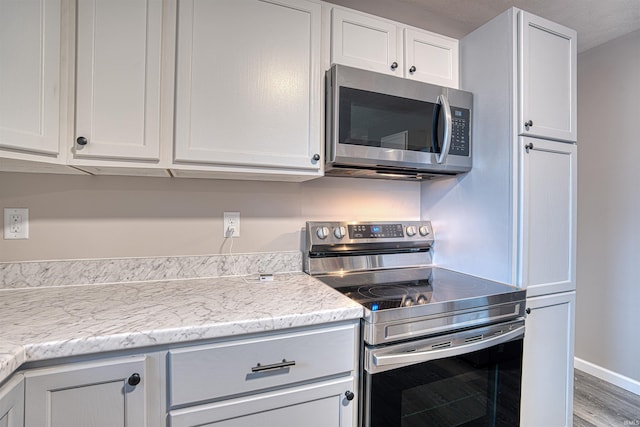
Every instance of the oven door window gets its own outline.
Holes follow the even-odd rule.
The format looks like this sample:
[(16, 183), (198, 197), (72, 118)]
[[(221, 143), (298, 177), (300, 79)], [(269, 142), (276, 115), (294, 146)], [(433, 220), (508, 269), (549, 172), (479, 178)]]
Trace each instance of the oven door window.
[(444, 129), (444, 114), (440, 114), (440, 105), (438, 104), (345, 87), (340, 87), (339, 127), (339, 143), (345, 144), (433, 153), (440, 153)]
[(486, 349), (454, 357), (429, 361), (371, 375), (365, 374), (365, 387), (369, 395), (365, 425), (372, 427), (479, 426), (519, 426), (522, 356), (522, 338)]

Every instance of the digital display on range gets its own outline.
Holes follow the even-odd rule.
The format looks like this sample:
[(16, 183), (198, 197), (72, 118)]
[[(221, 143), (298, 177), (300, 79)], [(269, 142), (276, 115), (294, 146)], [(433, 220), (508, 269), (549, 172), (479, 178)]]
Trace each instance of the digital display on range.
[(348, 230), (350, 239), (388, 238), (400, 238), (404, 237), (404, 233), (402, 224), (358, 224), (356, 225), (348, 225)]

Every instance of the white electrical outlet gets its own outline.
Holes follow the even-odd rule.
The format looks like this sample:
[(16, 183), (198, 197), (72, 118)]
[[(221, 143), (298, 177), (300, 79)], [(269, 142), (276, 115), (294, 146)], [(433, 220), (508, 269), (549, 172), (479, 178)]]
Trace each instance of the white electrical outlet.
[(223, 237), (240, 237), (240, 212), (224, 212), (223, 229)]
[(4, 208), (4, 239), (29, 239), (29, 212), (28, 208)]

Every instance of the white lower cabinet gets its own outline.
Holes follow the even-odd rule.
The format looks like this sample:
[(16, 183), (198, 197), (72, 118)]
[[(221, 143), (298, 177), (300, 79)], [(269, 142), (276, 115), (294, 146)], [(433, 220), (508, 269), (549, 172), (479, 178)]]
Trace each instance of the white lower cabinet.
[(271, 427), (303, 426), (308, 427), (355, 427), (354, 409), (357, 404), (347, 399), (345, 393), (355, 389), (356, 381), (354, 377), (347, 377), (341, 379), (321, 382), (298, 387), (292, 387), (279, 391), (271, 392), (205, 405), (170, 412), (170, 427), (210, 426), (223, 427), (250, 427), (254, 426)]
[(571, 426), (573, 418), (573, 364), (575, 292), (568, 292), (527, 299), (527, 310), (526, 329), (524, 343), (521, 410), (521, 426), (525, 427), (529, 426), (534, 427), (547, 426), (552, 427)]
[(258, 334), (249, 338), (223, 339), (208, 344), (173, 346), (133, 355), (82, 358), (47, 367), (27, 368), (13, 375), (0, 389), (0, 427), (157, 427), (161, 426), (274, 427), (356, 427), (358, 419), (358, 352), (359, 320)]
[(237, 340), (202, 346), (188, 347), (169, 351), (168, 362), (169, 402), (170, 407), (169, 418), (171, 427), (212, 425), (230, 427), (259, 425), (276, 427), (299, 426), (338, 427), (355, 426), (357, 422), (357, 343), (357, 322), (343, 325), (307, 329), (295, 332), (273, 334), (250, 339)]
[(156, 399), (150, 398), (149, 392), (157, 387), (157, 379), (151, 375), (151, 358), (146, 356), (135, 356), (84, 363), (75, 363), (25, 371), (25, 427), (119, 427), (144, 427), (157, 424), (161, 418), (161, 409), (153, 406)]
[(22, 427), (24, 424), (24, 380), (22, 375), (16, 375), (7, 382), (0, 390), (0, 427)]

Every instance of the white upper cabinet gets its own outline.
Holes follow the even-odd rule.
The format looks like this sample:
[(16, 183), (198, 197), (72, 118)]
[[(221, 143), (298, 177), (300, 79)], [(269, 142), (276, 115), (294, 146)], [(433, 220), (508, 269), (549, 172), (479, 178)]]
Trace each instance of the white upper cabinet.
[(179, 2), (176, 81), (174, 175), (187, 177), (191, 172), (237, 173), (236, 177), (273, 173), (281, 177), (289, 175), (294, 179), (308, 179), (321, 174), (321, 123), (322, 77), (320, 67), (320, 4), (301, 0), (262, 1), (258, 0), (185, 0)]
[(576, 127), (577, 53), (577, 40), (575, 31), (521, 10), (518, 17), (519, 40), (520, 99), (519, 132), (523, 135), (566, 141), (576, 141), (577, 137)]
[(558, 292), (572, 291), (576, 287), (575, 279), (577, 183), (577, 148), (575, 144), (566, 144), (535, 138), (521, 137), (522, 173), (520, 195), (522, 208), (520, 242), (520, 285), (527, 288), (527, 297)]
[(404, 29), (405, 77), (412, 79), (439, 85), (457, 88), (459, 79), (458, 74), (458, 41), (453, 39), (428, 32), (408, 28)]
[(352, 10), (334, 7), (331, 12), (331, 45), (330, 62), (379, 72), (400, 77), (451, 87), (458, 88), (458, 41), (444, 36)]
[(332, 25), (331, 30), (331, 62), (370, 70), (391, 75), (402, 76), (403, 71), (402, 53), (398, 38), (398, 30), (395, 23), (341, 8), (333, 8), (331, 14)]
[(60, 104), (61, 26), (61, 9), (60, 0), (0, 0), (0, 148), (47, 155), (54, 159), (59, 152)]
[(76, 71), (76, 91), (74, 153), (74, 158), (102, 158), (158, 161), (160, 157), (160, 109), (162, 26), (162, 0), (83, 0), (77, 2)]

